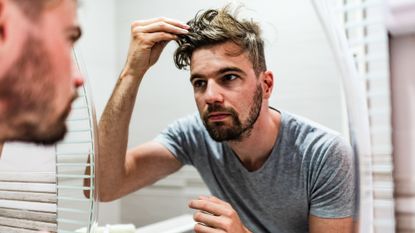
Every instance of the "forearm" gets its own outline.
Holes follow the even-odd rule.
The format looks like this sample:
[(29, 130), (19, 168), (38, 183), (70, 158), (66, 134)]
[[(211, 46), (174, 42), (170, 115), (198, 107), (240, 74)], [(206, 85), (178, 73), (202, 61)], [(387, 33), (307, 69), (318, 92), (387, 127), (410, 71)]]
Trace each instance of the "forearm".
[(99, 146), (98, 171), (99, 193), (102, 201), (117, 198), (115, 190), (119, 190), (120, 181), (122, 181), (127, 174), (125, 159), (128, 141), (128, 131), (131, 117), (142, 76), (136, 77), (130, 76), (127, 72), (123, 72), (118, 80), (111, 97), (104, 110), (99, 123)]
[(136, 21), (131, 24), (131, 40), (126, 65), (117, 82), (116, 86), (99, 122), (99, 139), (100, 155), (98, 159), (98, 178), (101, 201), (110, 200), (117, 198), (126, 193), (125, 190), (130, 191), (140, 186), (126, 188), (126, 186), (134, 186), (130, 174), (140, 174), (136, 165), (137, 160), (131, 159), (127, 160), (126, 155), (128, 140), (128, 132), (130, 121), (138, 90), (141, 81), (145, 73), (158, 59), (167, 42), (176, 39), (178, 34), (183, 34), (188, 32), (185, 28), (189, 27), (188, 26), (174, 20), (161, 18), (146, 20)]

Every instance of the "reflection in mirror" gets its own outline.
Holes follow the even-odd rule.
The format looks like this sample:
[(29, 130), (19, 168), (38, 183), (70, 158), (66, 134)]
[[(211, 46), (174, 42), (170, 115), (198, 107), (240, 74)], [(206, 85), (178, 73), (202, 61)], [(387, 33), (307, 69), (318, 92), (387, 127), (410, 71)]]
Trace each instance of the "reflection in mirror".
[[(278, 109), (304, 116), (341, 133), (344, 137), (348, 139), (347, 117), (341, 94), (340, 76), (321, 26), (311, 4), (307, 1), (296, 2), (282, 1), (258, 1), (252, 2), (245, 1), (248, 10), (242, 13), (260, 21), (265, 36), (266, 46), (265, 52), (268, 68), (274, 72), (274, 91), (269, 104)], [(171, 122), (196, 110), (192, 88), (189, 82), (189, 72), (176, 70), (172, 61), (172, 56), (177, 45), (171, 42), (163, 52), (157, 64), (149, 70), (142, 82), (130, 126), (129, 143), (130, 148), (152, 139)], [(151, 187), (141, 190), (122, 199), (117, 205), (121, 212), (116, 222), (134, 222), (138, 227), (187, 213), (193, 213), (187, 207), (187, 202), (201, 194), (209, 193), (195, 170), (189, 167), (185, 167), (177, 173)], [(227, 1), (194, 1), (190, 4), (186, 1), (165, 2), (155, 0), (152, 5), (137, 1), (123, 1), (116, 4), (115, 31), (111, 34), (115, 35), (119, 50), (118, 61), (124, 63), (130, 37), (128, 25), (135, 20), (164, 16), (178, 19), (185, 22), (192, 18), (200, 9), (216, 8), (224, 6)], [(105, 218), (114, 212), (103, 211), (101, 215)], [(147, 215), (139, 215), (144, 209)], [(117, 69), (122, 69), (122, 63)], [(163, 6), (155, 8), (154, 5)]]
[[(95, 142), (96, 138), (95, 127), (95, 115), (91, 98), (88, 92), (87, 83), (78, 90), (79, 96), (72, 105), (72, 110), (66, 122), (68, 129), (68, 133), (62, 141), (53, 146), (47, 147), (21, 143), (5, 143), (0, 160), (0, 232), (15, 233), (33, 233), (42, 230), (52, 233), (79, 232), (92, 232), (96, 224), (97, 198), (95, 190), (95, 157), (96, 153)], [(84, 191), (90, 192), (89, 196), (84, 195)], [(84, 188), (84, 181), (88, 184)], [(79, 59), (76, 60), (79, 68)]]

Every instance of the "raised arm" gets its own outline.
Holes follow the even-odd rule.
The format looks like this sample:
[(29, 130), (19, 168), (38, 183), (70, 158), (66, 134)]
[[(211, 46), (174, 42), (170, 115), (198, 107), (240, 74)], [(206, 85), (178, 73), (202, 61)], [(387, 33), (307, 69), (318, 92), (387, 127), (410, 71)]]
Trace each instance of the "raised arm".
[(179, 169), (181, 165), (173, 156), (169, 151), (159, 144), (154, 142), (145, 143), (127, 152), (128, 134), (128, 130), (132, 113), (140, 83), (145, 73), (158, 59), (166, 44), (170, 41), (176, 39), (178, 35), (187, 33), (188, 26), (175, 20), (163, 18), (153, 19), (133, 22), (131, 26), (131, 41), (127, 61), (125, 66), (117, 82), (111, 97), (101, 117), (99, 124), (99, 140), (100, 154), (98, 160), (98, 169), (99, 195), (101, 201), (108, 201), (116, 199), (128, 193), (150, 184), (167, 175)]

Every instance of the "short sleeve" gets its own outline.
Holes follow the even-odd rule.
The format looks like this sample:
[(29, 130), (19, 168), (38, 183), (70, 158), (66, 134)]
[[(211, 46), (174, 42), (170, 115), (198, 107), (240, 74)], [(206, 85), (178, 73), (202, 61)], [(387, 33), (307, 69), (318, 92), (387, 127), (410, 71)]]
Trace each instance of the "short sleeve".
[(355, 200), (355, 179), (354, 158), (353, 153), (349, 144), (339, 137), (337, 137), (325, 148), (319, 150), (320, 154), (314, 162), (314, 168), (311, 175), (310, 204), (310, 214), (323, 218), (335, 218), (352, 217), (354, 216)]
[(190, 116), (182, 118), (178, 120), (171, 124), (158, 135), (157, 134), (156, 138), (153, 140), (159, 143), (166, 147), (183, 165), (193, 165), (193, 161), (190, 155), (195, 153), (197, 145), (197, 143), (200, 138), (198, 135), (200, 131), (197, 120), (197, 116), (195, 114)]

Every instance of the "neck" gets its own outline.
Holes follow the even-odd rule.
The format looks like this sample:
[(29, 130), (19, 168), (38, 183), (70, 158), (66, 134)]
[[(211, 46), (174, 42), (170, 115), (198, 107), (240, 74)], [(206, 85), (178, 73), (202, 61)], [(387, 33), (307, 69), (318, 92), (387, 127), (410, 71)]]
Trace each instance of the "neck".
[(259, 169), (265, 162), (269, 157), (279, 133), (279, 131), (281, 120), (280, 113), (272, 109), (267, 106), (263, 106), (261, 110), (260, 114), (252, 130), (248, 136), (244, 138), (240, 141), (231, 141), (227, 142), (228, 144), (237, 155), (240, 160), (245, 167), (250, 171), (254, 171)]

